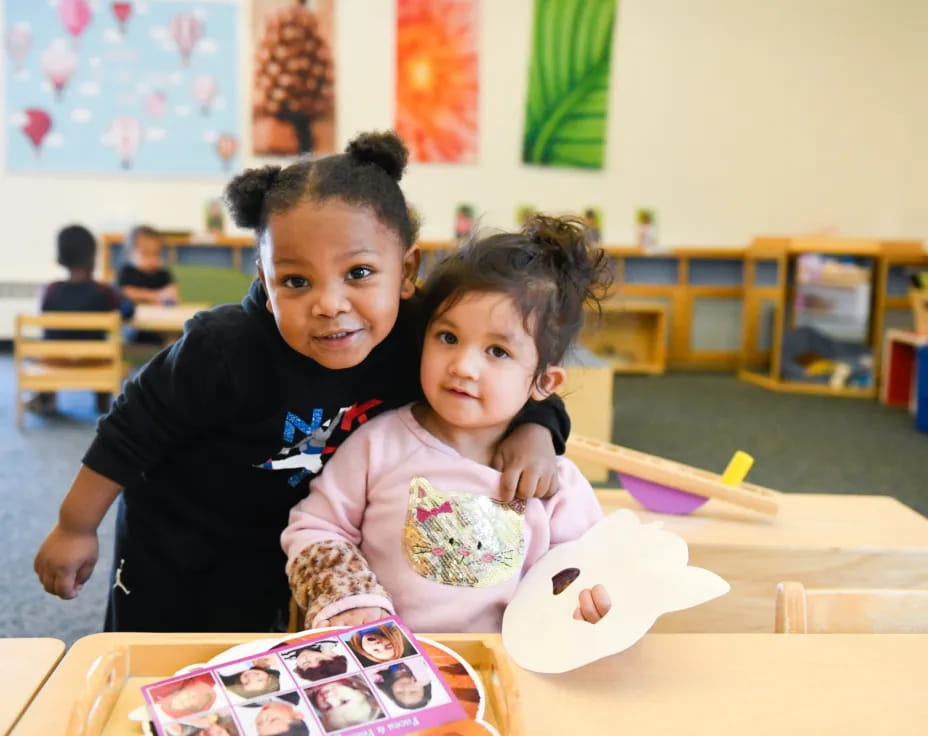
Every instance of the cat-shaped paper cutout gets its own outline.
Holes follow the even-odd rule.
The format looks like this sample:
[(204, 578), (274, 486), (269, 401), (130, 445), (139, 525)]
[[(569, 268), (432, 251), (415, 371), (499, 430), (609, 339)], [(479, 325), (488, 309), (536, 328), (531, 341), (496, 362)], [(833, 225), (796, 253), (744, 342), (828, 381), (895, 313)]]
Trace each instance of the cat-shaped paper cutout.
[[(553, 547), (528, 571), (504, 613), (502, 628), (503, 645), (514, 661), (525, 669), (545, 673), (564, 672), (626, 649), (642, 638), (660, 615), (704, 603), (729, 592), (729, 584), (713, 572), (688, 565), (687, 543), (677, 535), (662, 529), (663, 522), (642, 524), (633, 512), (623, 508), (607, 516), (587, 531), (580, 539)], [(602, 583), (611, 598), (612, 608), (597, 624), (573, 619), (580, 591)], [(559, 575), (572, 567), (580, 571), (560, 593), (553, 592), (573, 576), (573, 572)]]
[(504, 582), (521, 571), (525, 554), (523, 504), (506, 505), (487, 496), (459, 493), (445, 493), (436, 489), (423, 477), (412, 478), (403, 537), (404, 554), (412, 569), (422, 577), (443, 584), (471, 587), (486, 587)]

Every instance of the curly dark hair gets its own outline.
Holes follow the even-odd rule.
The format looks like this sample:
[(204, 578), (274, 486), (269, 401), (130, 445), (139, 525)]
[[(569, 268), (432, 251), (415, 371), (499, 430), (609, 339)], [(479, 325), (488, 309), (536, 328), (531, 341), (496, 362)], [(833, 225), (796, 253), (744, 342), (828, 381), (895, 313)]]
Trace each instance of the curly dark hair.
[(69, 269), (78, 268), (93, 268), (95, 260), (96, 248), (95, 238), (87, 228), (80, 225), (70, 225), (61, 229), (57, 236), (57, 262), (62, 266)]
[(588, 303), (598, 308), (612, 281), (612, 272), (605, 252), (589, 242), (583, 221), (575, 217), (555, 217), (534, 213), (519, 232), (495, 234), (484, 238), (473, 238), (436, 265), (429, 275), (423, 288), (424, 314), (430, 323), (470, 292), (499, 293), (509, 296), (522, 317), (526, 331), (534, 336), (538, 357), (535, 378), (539, 378), (549, 366), (561, 363), (568, 348), (578, 335), (584, 321), (584, 304)]
[(408, 149), (394, 132), (369, 132), (360, 134), (349, 143), (345, 152), (314, 160), (304, 158), (286, 167), (272, 166), (246, 170), (234, 178), (226, 187), (224, 199), (236, 224), (241, 227), (253, 229), (259, 242), (266, 229), (270, 214), (286, 212), (303, 201), (323, 202), (337, 199), (349, 205), (370, 208), (380, 222), (398, 235), (404, 248), (408, 248), (415, 242), (418, 232), (418, 224), (411, 213), (399, 184), (408, 160)]

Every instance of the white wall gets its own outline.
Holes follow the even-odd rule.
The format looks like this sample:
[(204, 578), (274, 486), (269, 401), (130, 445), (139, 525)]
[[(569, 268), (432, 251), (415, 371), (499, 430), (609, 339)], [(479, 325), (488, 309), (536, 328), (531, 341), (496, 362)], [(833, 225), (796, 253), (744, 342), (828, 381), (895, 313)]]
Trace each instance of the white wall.
[[(482, 0), (481, 141), (477, 166), (413, 165), (405, 183), (406, 192), (425, 217), (424, 238), (446, 239), (456, 203), (475, 202), (487, 225), (510, 227), (520, 203), (560, 211), (600, 205), (607, 242), (632, 242), (634, 209), (644, 205), (657, 209), (662, 242), (675, 245), (743, 245), (756, 233), (801, 233), (831, 228), (843, 235), (924, 238), (928, 235), (928, 142), (924, 141), (928, 112), (927, 4), (916, 0), (620, 0), (614, 50), (606, 167), (601, 173), (528, 167), (519, 163), (532, 0)], [(156, 179), (6, 175), (4, 138), (0, 135), (0, 203), (4, 230), (0, 242), (0, 280), (41, 280), (54, 275), (53, 238), (58, 227), (79, 220), (100, 233), (143, 220), (165, 228), (201, 229), (204, 201), (221, 193), (223, 179)], [(337, 0), (338, 144), (364, 129), (390, 127), (393, 117), (394, 0)], [(246, 134), (250, 63), (250, 3), (242, 0), (243, 130)]]

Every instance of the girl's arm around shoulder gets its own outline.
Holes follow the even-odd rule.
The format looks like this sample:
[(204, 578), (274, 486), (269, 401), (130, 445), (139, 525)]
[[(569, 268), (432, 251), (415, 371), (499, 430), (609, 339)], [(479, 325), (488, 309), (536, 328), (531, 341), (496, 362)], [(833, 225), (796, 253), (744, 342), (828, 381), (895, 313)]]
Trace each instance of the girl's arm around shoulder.
[(543, 501), (550, 523), (551, 536), (549, 544), (553, 545), (577, 539), (604, 516), (598, 499), (591, 485), (574, 463), (568, 459), (561, 457), (558, 460), (558, 474), (560, 490), (556, 495)]
[(512, 422), (512, 428), (528, 423), (541, 425), (550, 431), (553, 445), (556, 453), (562, 456), (566, 447), (566, 442), (570, 432), (570, 419), (562, 399), (555, 393), (540, 401), (530, 400)]

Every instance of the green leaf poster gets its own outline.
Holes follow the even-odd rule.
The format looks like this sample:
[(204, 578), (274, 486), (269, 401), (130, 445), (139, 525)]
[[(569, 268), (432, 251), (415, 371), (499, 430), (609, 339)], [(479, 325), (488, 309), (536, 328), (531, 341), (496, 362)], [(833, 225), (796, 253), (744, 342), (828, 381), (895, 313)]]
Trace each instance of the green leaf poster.
[(532, 164), (599, 169), (603, 167), (613, 31), (616, 12), (616, 0), (535, 0), (522, 161)]

